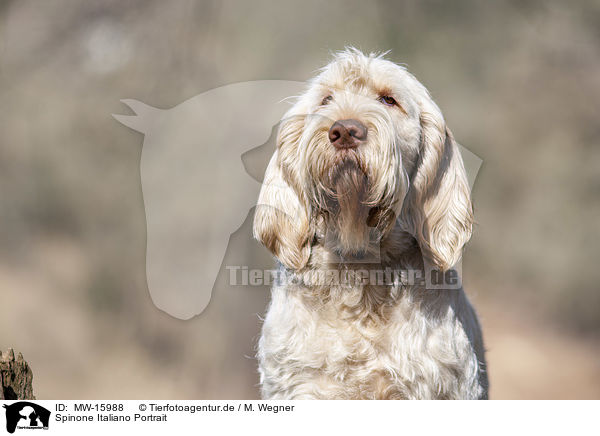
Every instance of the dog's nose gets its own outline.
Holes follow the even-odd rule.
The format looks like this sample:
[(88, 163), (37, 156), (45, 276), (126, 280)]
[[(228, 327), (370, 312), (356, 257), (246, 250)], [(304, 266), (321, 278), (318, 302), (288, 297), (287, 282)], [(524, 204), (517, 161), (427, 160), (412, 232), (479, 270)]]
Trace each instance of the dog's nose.
[(367, 139), (367, 127), (359, 121), (354, 119), (337, 120), (331, 127), (328, 134), (330, 142), (338, 149), (343, 149), (356, 148)]

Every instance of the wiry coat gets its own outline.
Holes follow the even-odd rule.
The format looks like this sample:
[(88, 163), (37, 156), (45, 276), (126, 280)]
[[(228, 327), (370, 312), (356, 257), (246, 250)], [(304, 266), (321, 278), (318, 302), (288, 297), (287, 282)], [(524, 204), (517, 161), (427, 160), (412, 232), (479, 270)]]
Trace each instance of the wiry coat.
[[(423, 278), (433, 270), (448, 271), (460, 259), (462, 248), (471, 235), (472, 213), (469, 190), (461, 156), (441, 113), (423, 86), (405, 69), (378, 56), (364, 54), (352, 49), (340, 53), (313, 81), (281, 123), (276, 151), (267, 169), (255, 216), (254, 235), (277, 257), (282, 273), (272, 290), (272, 298), (259, 343), (258, 356), (263, 398), (466, 399), (486, 398), (488, 386), (481, 331), (475, 314), (461, 288), (429, 289), (422, 283), (381, 283), (368, 280), (333, 282), (313, 280), (315, 273), (343, 272), (347, 278), (387, 269), (420, 271)], [(338, 151), (332, 146), (326, 134), (336, 119), (359, 119), (368, 129), (367, 141), (357, 149)]]

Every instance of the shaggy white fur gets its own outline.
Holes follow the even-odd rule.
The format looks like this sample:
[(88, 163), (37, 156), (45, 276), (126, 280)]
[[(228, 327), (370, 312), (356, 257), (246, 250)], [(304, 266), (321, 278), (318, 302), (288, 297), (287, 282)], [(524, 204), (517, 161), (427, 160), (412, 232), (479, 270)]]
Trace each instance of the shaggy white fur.
[[(488, 385), (481, 331), (475, 314), (460, 285), (433, 289), (428, 281), (383, 280), (377, 274), (384, 270), (409, 271), (422, 278), (449, 271), (459, 261), (464, 244), (470, 239), (473, 219), (469, 188), (460, 153), (440, 111), (423, 85), (402, 67), (373, 54), (367, 55), (349, 48), (335, 56), (298, 99), (281, 123), (276, 150), (266, 172), (254, 220), (254, 234), (279, 260), (281, 275), (272, 290), (272, 298), (259, 342), (258, 355), (263, 398), (279, 399), (319, 398), (412, 399), (487, 399)], [(349, 128), (345, 147), (333, 146), (338, 133), (331, 134), (335, 121), (352, 120), (347, 126), (364, 126), (365, 137)]]

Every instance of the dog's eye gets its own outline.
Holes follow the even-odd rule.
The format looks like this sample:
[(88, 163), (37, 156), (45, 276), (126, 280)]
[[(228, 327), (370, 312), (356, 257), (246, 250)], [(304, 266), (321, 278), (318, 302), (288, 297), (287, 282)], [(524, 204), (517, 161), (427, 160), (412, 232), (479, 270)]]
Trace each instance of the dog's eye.
[(321, 103), (321, 107), (322, 106), (326, 105), (333, 100), (333, 97), (331, 95), (327, 95), (329, 96), (324, 97)]
[(397, 105), (397, 103), (395, 99), (393, 97), (389, 96), (380, 96), (377, 100), (384, 104), (389, 106), (393, 106)]

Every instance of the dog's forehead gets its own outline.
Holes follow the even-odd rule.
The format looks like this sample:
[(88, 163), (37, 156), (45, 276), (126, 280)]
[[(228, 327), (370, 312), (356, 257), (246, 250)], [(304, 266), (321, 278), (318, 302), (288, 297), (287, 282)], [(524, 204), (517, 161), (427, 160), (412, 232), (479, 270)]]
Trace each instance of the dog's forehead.
[(316, 81), (320, 87), (324, 87), (343, 90), (360, 93), (364, 91), (368, 91), (372, 93), (380, 93), (391, 92), (405, 88), (410, 77), (404, 68), (388, 60), (378, 57), (359, 55), (351, 56), (338, 56), (322, 70)]

